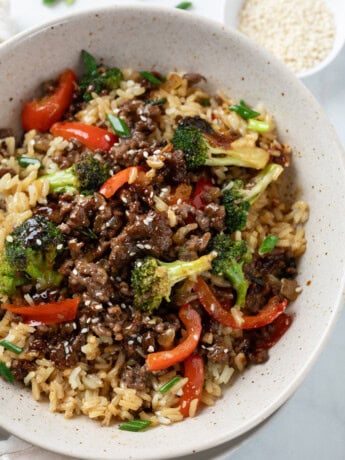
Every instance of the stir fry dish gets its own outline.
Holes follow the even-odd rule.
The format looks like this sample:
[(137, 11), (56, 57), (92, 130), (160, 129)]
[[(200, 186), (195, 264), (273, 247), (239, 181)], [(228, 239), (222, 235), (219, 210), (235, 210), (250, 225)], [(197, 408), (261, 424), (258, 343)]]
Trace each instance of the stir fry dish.
[(83, 75), (77, 75), (73, 69), (62, 69), (60, 74), (42, 84), (41, 97), (24, 102), (21, 113), (23, 138), (17, 141), (8, 126), (0, 130), (0, 376), (10, 384), (29, 387), (35, 400), (49, 400), (50, 411), (63, 413), (66, 418), (83, 414), (107, 426), (118, 422), (120, 430), (139, 431), (160, 424), (170, 424), (198, 414), (206, 406), (214, 405), (234, 376), (268, 360), (271, 349), (294, 324), (289, 307), (301, 291), (296, 279), (298, 260), (307, 248), (303, 226), (308, 217), (308, 206), (291, 193), (285, 194), (287, 170), (292, 160), (291, 147), (280, 142), (273, 117), (259, 104), (252, 108), (248, 100), (234, 99), (220, 91), (210, 95), (206, 77), (196, 73), (174, 72), (166, 74), (148, 70), (111, 67), (82, 50)]

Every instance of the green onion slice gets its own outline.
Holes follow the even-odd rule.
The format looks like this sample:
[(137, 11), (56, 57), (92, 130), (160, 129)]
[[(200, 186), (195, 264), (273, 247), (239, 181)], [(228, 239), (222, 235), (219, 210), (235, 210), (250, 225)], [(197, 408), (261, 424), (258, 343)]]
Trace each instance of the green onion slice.
[(126, 123), (123, 119), (117, 117), (111, 114), (107, 114), (107, 118), (111, 126), (115, 133), (121, 137), (129, 137), (131, 134), (130, 130)]
[(185, 10), (190, 9), (193, 5), (193, 3), (191, 2), (184, 1), (186, 2), (182, 2), (177, 5), (176, 4), (176, 8)]
[(244, 119), (249, 119), (257, 117), (261, 114), (260, 113), (253, 110), (242, 100), (241, 100), (239, 104), (235, 105), (232, 105), (228, 108), (232, 111), (233, 111), (239, 115)]
[(255, 131), (259, 133), (263, 133), (268, 132), (270, 128), (270, 124), (266, 122), (258, 120), (253, 119), (249, 119), (251, 120), (248, 120), (248, 124), (247, 126), (249, 130)]
[(97, 67), (97, 63), (95, 59), (88, 51), (84, 50), (82, 50), (81, 55), (82, 61), (85, 69), (85, 73), (87, 74), (91, 74), (97, 71), (98, 65)]
[(0, 361), (0, 375), (6, 380), (11, 383), (14, 383), (14, 378), (13, 374), (9, 368), (8, 368), (4, 362)]
[(163, 81), (153, 75), (149, 72), (145, 71), (141, 71), (140, 74), (140, 75), (148, 81), (156, 85), (159, 85), (163, 83)]
[(0, 340), (0, 346), (1, 346), (14, 353), (19, 355), (19, 354), (23, 352), (23, 349), (12, 343), (6, 340), (2, 340), (1, 342)]
[(42, 164), (40, 160), (37, 158), (31, 157), (27, 157), (23, 156), (17, 158), (18, 163), (21, 167), (25, 168), (31, 165), (39, 165), (39, 168), (42, 168)]
[(258, 250), (259, 254), (265, 254), (271, 252), (275, 247), (279, 239), (278, 236), (274, 235), (268, 235), (263, 241)]
[(181, 380), (181, 377), (179, 376), (175, 376), (169, 381), (163, 385), (159, 388), (159, 392), (163, 394), (169, 391), (177, 382)]
[(128, 431), (137, 432), (142, 430), (146, 428), (153, 423), (152, 422), (152, 421), (137, 419), (139, 420), (132, 420), (124, 423), (118, 426), (119, 429), (124, 431)]

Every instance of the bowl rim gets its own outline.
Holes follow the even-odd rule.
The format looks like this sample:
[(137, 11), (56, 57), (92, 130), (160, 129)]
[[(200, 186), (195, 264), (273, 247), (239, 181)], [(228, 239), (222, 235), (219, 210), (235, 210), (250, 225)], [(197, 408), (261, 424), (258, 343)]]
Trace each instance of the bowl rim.
[[(333, 141), (338, 147), (336, 154), (341, 168), (340, 172), (345, 176), (345, 153), (335, 130), (321, 106), (313, 95), (293, 73), (275, 57), (238, 32), (211, 19), (169, 7), (158, 5), (143, 5), (136, 3), (132, 3), (124, 5), (119, 4), (103, 7), (93, 7), (81, 12), (73, 12), (58, 18), (30, 28), (19, 33), (0, 45), (0, 59), (2, 51), (17, 45), (35, 35), (43, 33), (53, 26), (61, 25), (74, 20), (81, 20), (95, 14), (105, 14), (120, 10), (132, 12), (137, 14), (139, 9), (150, 14), (169, 14), (187, 22), (198, 22), (203, 25), (208, 32), (212, 31), (217, 34), (235, 35), (237, 39), (245, 49), (254, 48), (260, 59), (268, 61), (272, 64), (272, 70), (277, 70), (280, 76), (283, 72), (289, 81), (315, 111), (334, 135)], [(335, 325), (336, 320), (342, 309), (345, 298), (345, 259), (339, 282), (339, 290), (334, 302), (334, 307), (330, 315), (328, 324), (313, 351), (291, 383), (261, 412), (242, 428), (237, 429), (231, 437), (222, 434), (217, 437), (213, 437), (211, 441), (207, 439), (198, 440), (197, 452), (201, 452), (231, 441), (235, 441), (240, 437), (252, 433), (253, 429), (266, 420), (289, 399), (306, 377), (311, 368), (316, 361), (324, 347)], [(178, 444), (173, 457), (169, 452), (148, 455), (146, 451), (141, 453), (141, 460), (164, 459), (186, 456), (191, 454), (190, 447)], [(7, 417), (3, 421), (0, 416), (0, 427), (29, 443), (34, 443), (20, 425)], [(65, 455), (76, 455), (62, 446), (58, 448), (52, 446), (41, 437), (36, 438), (34, 444), (46, 450)], [(90, 459), (87, 455), (83, 454), (77, 458)]]

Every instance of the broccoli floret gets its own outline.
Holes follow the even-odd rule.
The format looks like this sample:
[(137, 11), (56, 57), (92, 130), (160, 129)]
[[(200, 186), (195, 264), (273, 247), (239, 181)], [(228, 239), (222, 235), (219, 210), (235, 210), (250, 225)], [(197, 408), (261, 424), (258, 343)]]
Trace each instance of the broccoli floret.
[(225, 208), (225, 223), (227, 232), (230, 233), (244, 228), (246, 224), (248, 212), (251, 206), (266, 189), (271, 182), (277, 180), (284, 168), (280, 165), (274, 163), (270, 163), (248, 183), (244, 185), (243, 181), (239, 180), (232, 181), (224, 188), (221, 201)]
[(250, 148), (246, 147), (240, 148), (232, 148), (232, 138), (215, 132), (207, 121), (197, 117), (186, 117), (181, 120), (176, 130), (172, 140), (173, 145), (175, 149), (183, 151), (188, 169), (192, 170), (204, 165), (209, 166), (237, 166), (257, 169), (261, 169), (265, 167), (269, 159), (269, 153), (260, 148)]
[(109, 165), (100, 162), (91, 155), (83, 154), (80, 160), (69, 168), (63, 170), (59, 170), (41, 177), (49, 181), (50, 187), (50, 192), (62, 193), (69, 192), (73, 194), (80, 192), (85, 195), (91, 194), (98, 190), (101, 185), (109, 178)]
[(169, 301), (172, 288), (175, 284), (190, 276), (197, 275), (210, 269), (212, 260), (216, 255), (211, 253), (192, 261), (182, 261), (178, 260), (173, 262), (166, 263), (152, 257), (136, 260), (131, 277), (131, 284), (134, 291), (134, 306), (150, 313), (159, 307), (163, 299)]
[(37, 215), (28, 219), (23, 223), (14, 229), (12, 233), (7, 236), (5, 243), (5, 251), (2, 257), (2, 262), (0, 274), (0, 289), (2, 292), (10, 295), (14, 293), (17, 287), (28, 282), (35, 282), (38, 289), (45, 289), (49, 287), (54, 287), (60, 284), (62, 277), (54, 268), (56, 257), (62, 251), (64, 244), (64, 237), (60, 230), (44, 216)]
[(11, 296), (15, 293), (17, 288), (25, 283), (26, 279), (22, 276), (18, 276), (18, 273), (13, 268), (10, 264), (5, 255), (4, 255), (0, 263), (0, 293)]
[(243, 264), (251, 260), (251, 255), (248, 249), (247, 244), (244, 240), (240, 241), (235, 241), (231, 240), (230, 236), (225, 234), (219, 234), (211, 241), (210, 248), (217, 253), (217, 257), (212, 261), (212, 272), (217, 275), (221, 275), (229, 280), (236, 292), (236, 304), (242, 308), (245, 304), (246, 296), (249, 285), (249, 283), (243, 271)]
[(84, 74), (79, 83), (79, 87), (83, 95), (83, 99), (86, 101), (90, 101), (92, 97), (91, 93), (94, 92), (98, 94), (105, 89), (110, 91), (119, 88), (120, 84), (124, 77), (120, 69), (116, 68), (109, 68), (103, 65), (99, 65), (91, 54), (84, 50), (82, 52), (82, 59), (84, 66)]

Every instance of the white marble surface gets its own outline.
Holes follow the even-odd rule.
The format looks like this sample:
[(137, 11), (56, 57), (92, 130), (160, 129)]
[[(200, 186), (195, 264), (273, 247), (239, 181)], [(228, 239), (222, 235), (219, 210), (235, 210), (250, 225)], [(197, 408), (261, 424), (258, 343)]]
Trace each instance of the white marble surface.
[[(345, 454), (345, 318), (345, 313), (341, 312), (331, 337), (318, 361), (302, 385), (284, 406), (249, 436), (244, 436), (239, 443), (226, 444), (210, 451), (194, 456), (199, 460), (215, 459), (220, 460), (265, 460), (271, 458), (282, 460), (345, 460)], [(318, 74), (303, 81), (316, 97), (328, 115), (336, 130), (345, 149), (345, 48), (329, 67)], [(17, 31), (77, 8), (81, 3), (83, 8), (97, 2), (91, 0), (80, 0), (69, 10), (63, 4), (55, 9), (44, 9), (40, 0), (11, 0)], [(47, 454), (12, 440), (6, 443), (0, 442), (0, 460), (27, 460), (31, 458), (37, 460), (47, 460)], [(221, 21), (222, 0), (194, 0), (194, 10), (199, 13), (209, 15)], [(172, 6), (179, 2), (172, 0), (161, 0), (150, 3), (163, 3)], [(111, 4), (112, 0), (97, 0), (98, 5)], [(0, 441), (6, 439), (9, 435), (0, 431)], [(58, 460), (63, 458), (54, 454), (53, 459)], [(328, 153), (332, 162), (332, 152)], [(8, 455), (10, 451), (18, 453)]]

